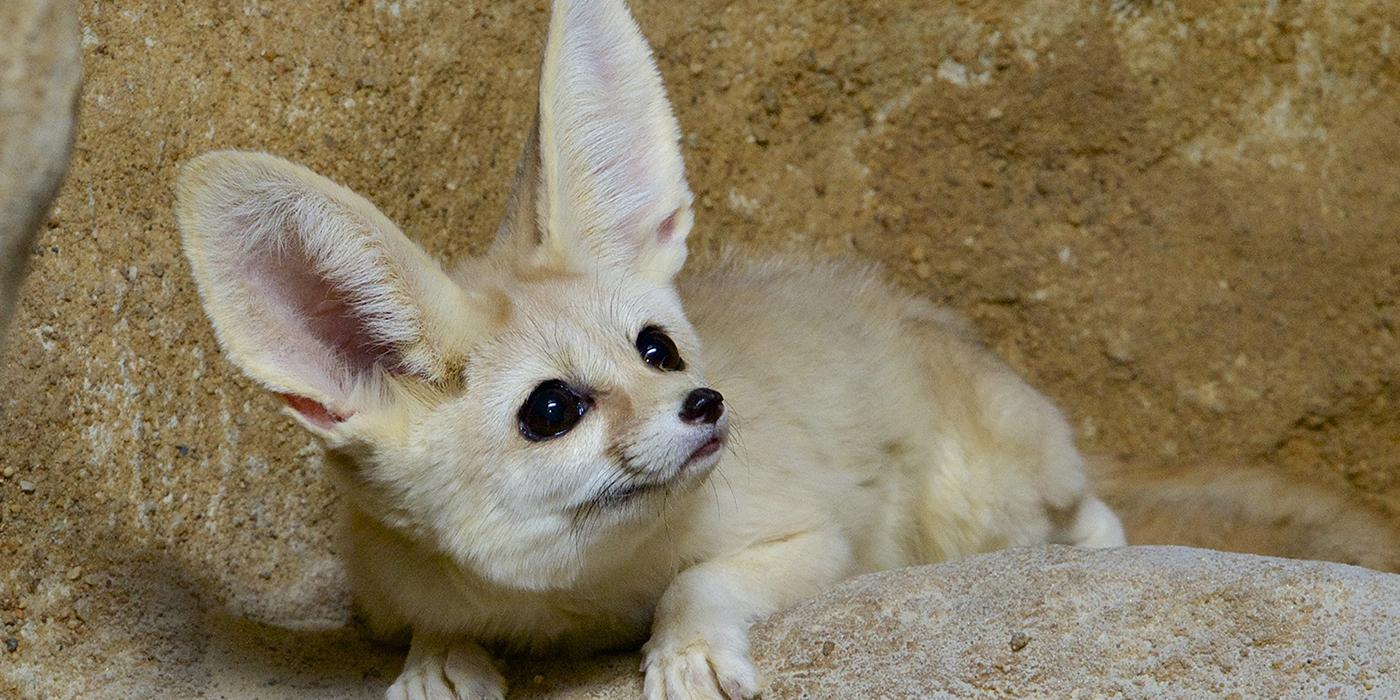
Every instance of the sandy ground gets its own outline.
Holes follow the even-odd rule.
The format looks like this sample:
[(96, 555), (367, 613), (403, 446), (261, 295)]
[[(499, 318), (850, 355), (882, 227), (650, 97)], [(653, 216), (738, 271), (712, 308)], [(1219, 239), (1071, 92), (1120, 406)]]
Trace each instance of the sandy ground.
[[(1014, 2), (637, 0), (634, 10), (656, 49), (677, 110), (699, 209), (695, 249), (731, 244), (881, 260), (899, 281), (968, 314), (1002, 355), (1067, 408), (1086, 450), (1144, 464), (1257, 464), (1318, 477), (1392, 510), (1400, 507), (1400, 4), (1386, 2), (1168, 3), (1029, 0)], [(325, 677), (366, 679), (368, 692), (396, 672), (397, 652), (373, 648), (342, 627), (349, 615), (332, 533), (337, 501), (322, 477), (318, 448), (220, 357), (178, 247), (171, 210), (173, 173), (184, 160), (213, 147), (264, 149), (303, 162), (365, 194), (444, 260), (483, 249), (495, 225), (532, 108), (534, 72), (546, 16), (540, 2), (450, 3), (442, 0), (124, 4), (83, 2), (86, 89), (75, 161), (37, 253), (0, 376), (0, 696), (125, 698), (163, 687), (175, 696), (277, 695), (268, 677), (315, 687)]]

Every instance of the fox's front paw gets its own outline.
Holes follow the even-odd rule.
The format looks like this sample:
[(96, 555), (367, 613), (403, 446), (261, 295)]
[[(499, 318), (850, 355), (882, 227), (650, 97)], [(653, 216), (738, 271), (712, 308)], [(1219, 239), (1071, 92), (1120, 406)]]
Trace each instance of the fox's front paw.
[(698, 638), (686, 642), (674, 643), (654, 638), (643, 648), (644, 658), (642, 669), (645, 674), (644, 695), (647, 700), (741, 700), (758, 697), (758, 675), (749, 656), (746, 642)]
[(505, 681), (496, 669), (489, 656), (481, 647), (470, 641), (446, 641), (422, 639), (415, 636), (402, 672), (387, 692), (385, 700), (504, 700)]

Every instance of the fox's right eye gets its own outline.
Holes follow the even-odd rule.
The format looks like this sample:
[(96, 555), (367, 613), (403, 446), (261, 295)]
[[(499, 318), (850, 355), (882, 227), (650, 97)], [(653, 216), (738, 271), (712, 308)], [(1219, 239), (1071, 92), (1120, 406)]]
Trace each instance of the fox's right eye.
[(659, 328), (654, 326), (648, 326), (639, 333), (636, 342), (637, 349), (644, 362), (663, 371), (679, 371), (685, 369), (685, 364), (680, 355), (677, 347), (670, 337)]
[(542, 441), (561, 436), (573, 428), (586, 413), (591, 403), (586, 397), (580, 395), (561, 380), (549, 380), (538, 385), (526, 400), (517, 414), (522, 436), (532, 441)]

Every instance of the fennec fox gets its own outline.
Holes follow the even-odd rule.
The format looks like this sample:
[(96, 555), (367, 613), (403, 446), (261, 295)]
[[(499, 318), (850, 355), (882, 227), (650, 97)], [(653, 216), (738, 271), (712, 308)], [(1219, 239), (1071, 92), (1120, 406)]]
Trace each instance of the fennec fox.
[(979, 345), (953, 315), (890, 288), (867, 266), (731, 259), (679, 279), (693, 215), (676, 126), (648, 46), (621, 0), (556, 0), (543, 61), (537, 116), (497, 240), (489, 254), (447, 273), (367, 201), (306, 169), (266, 155), (218, 151), (191, 161), (179, 181), (178, 220), (201, 296), (225, 353), (246, 373), (279, 396), (300, 423), (323, 440), (348, 502), (348, 566), (359, 603), (374, 630), (412, 633), (407, 662), (389, 698), (501, 697), (505, 687), (485, 648), (534, 652), (612, 648), (643, 643), (647, 698), (750, 698), (761, 688), (748, 654), (747, 627), (758, 618), (861, 572), (953, 558), (1014, 545), (1054, 542), (1103, 547), (1125, 543), (1118, 519), (1090, 490), (1067, 423), (1054, 406)]

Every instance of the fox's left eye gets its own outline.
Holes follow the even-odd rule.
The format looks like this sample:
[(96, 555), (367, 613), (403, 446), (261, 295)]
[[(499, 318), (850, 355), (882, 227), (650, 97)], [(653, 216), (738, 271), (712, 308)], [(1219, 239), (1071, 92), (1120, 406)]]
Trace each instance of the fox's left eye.
[(665, 371), (677, 371), (685, 369), (685, 365), (674, 342), (660, 329), (654, 326), (648, 326), (641, 331), (636, 340), (636, 347), (643, 361), (652, 366)]
[(569, 431), (583, 418), (591, 402), (560, 380), (551, 380), (542, 383), (536, 387), (518, 412), (520, 431), (527, 440), (538, 442), (561, 436)]

